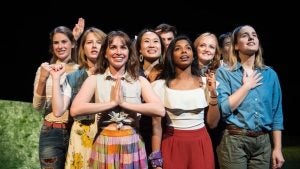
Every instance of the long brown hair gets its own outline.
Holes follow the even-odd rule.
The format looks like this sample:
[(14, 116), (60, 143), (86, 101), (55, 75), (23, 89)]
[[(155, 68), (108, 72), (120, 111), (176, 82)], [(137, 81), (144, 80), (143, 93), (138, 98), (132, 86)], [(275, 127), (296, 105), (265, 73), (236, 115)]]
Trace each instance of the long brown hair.
[(55, 63), (58, 59), (58, 58), (55, 54), (53, 50), (53, 38), (56, 33), (61, 33), (67, 36), (68, 38), (71, 42), (74, 47), (71, 52), (71, 59), (67, 62), (70, 63), (75, 63), (77, 62), (76, 45), (76, 41), (72, 32), (68, 27), (63, 26), (59, 26), (55, 28), (54, 29), (50, 34), (50, 42), (49, 51), (52, 55), (52, 57), (50, 63)]
[(96, 73), (100, 73), (101, 74), (105, 73), (105, 72), (109, 65), (108, 59), (105, 57), (107, 48), (108, 48), (113, 41), (115, 37), (121, 37), (123, 40), (124, 44), (128, 47), (129, 51), (129, 57), (127, 63), (126, 61), (125, 69), (131, 77), (135, 80), (137, 80), (139, 76), (139, 61), (131, 41), (129, 37), (125, 32), (119, 30), (117, 31), (111, 31), (104, 40), (101, 46), (100, 52), (98, 57), (97, 60), (97, 66)]
[(84, 47), (87, 37), (87, 36), (89, 33), (93, 33), (99, 40), (100, 41), (102, 42), (106, 36), (106, 35), (103, 31), (99, 29), (94, 27), (91, 27), (87, 29), (83, 34), (80, 42), (78, 54), (78, 63), (81, 69), (83, 67), (88, 68), (88, 67), (87, 57), (84, 52)]

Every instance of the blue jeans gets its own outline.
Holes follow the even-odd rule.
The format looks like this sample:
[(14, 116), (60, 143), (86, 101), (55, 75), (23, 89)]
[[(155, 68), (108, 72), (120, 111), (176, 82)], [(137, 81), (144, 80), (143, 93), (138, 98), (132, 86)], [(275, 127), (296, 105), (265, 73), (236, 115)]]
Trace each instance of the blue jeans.
[(66, 129), (54, 128), (43, 125), (41, 129), (39, 147), (39, 154), (40, 164), (42, 169), (44, 168), (63, 169), (65, 164), (67, 150), (69, 142), (69, 131)]

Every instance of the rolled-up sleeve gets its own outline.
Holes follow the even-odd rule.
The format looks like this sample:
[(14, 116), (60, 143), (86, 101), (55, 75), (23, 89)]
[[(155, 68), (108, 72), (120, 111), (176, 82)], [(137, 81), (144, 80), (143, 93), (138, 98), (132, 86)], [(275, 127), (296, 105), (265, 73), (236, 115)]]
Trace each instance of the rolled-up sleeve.
[(216, 72), (216, 79), (219, 83), (219, 85), (217, 87), (218, 97), (219, 107), (221, 111), (223, 117), (226, 117), (232, 114), (231, 108), (229, 102), (229, 97), (232, 93), (231, 92), (230, 83), (230, 79), (227, 74), (225, 69), (223, 68), (218, 68)]
[(277, 74), (275, 73), (274, 81), (273, 92), (272, 108), (273, 118), (274, 116), (273, 121), (272, 130), (282, 130), (284, 129), (283, 124), (283, 119), (282, 102), (282, 97), (280, 83)]
[(35, 79), (34, 82), (33, 99), (32, 102), (33, 108), (34, 108), (38, 110), (42, 110), (44, 108), (46, 100), (46, 96), (41, 96), (38, 94), (37, 93), (37, 88), (40, 76), (40, 67), (39, 67), (36, 73)]

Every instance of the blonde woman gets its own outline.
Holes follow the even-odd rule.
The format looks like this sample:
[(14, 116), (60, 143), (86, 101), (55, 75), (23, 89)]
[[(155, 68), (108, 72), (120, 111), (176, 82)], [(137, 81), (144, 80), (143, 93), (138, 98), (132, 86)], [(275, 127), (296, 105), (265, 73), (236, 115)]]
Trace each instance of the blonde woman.
[[(221, 169), (240, 169), (255, 168), (259, 169), (274, 168), (281, 168), (284, 162), (282, 151), (281, 134), (283, 127), (282, 96), (278, 76), (274, 70), (263, 63), (262, 50), (258, 36), (254, 28), (248, 25), (244, 25), (236, 28), (232, 33), (228, 67), (220, 67), (217, 71), (217, 79), (220, 83), (218, 87), (218, 99), (223, 118), (226, 123), (226, 129), (217, 152)], [(270, 133), (272, 138), (273, 150), (271, 147), (271, 141), (269, 135)], [(270, 161), (272, 162), (271, 168)]]

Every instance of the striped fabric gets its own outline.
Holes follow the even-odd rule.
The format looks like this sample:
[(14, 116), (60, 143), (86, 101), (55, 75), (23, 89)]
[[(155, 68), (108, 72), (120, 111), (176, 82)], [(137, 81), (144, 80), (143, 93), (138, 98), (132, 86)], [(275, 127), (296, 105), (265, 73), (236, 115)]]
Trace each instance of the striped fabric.
[(95, 141), (92, 148), (92, 152), (90, 160), (90, 168), (97, 169), (148, 169), (147, 163), (147, 159), (144, 142), (140, 138), (140, 137), (133, 129), (121, 130), (111, 131), (113, 130), (104, 130), (100, 134)]

